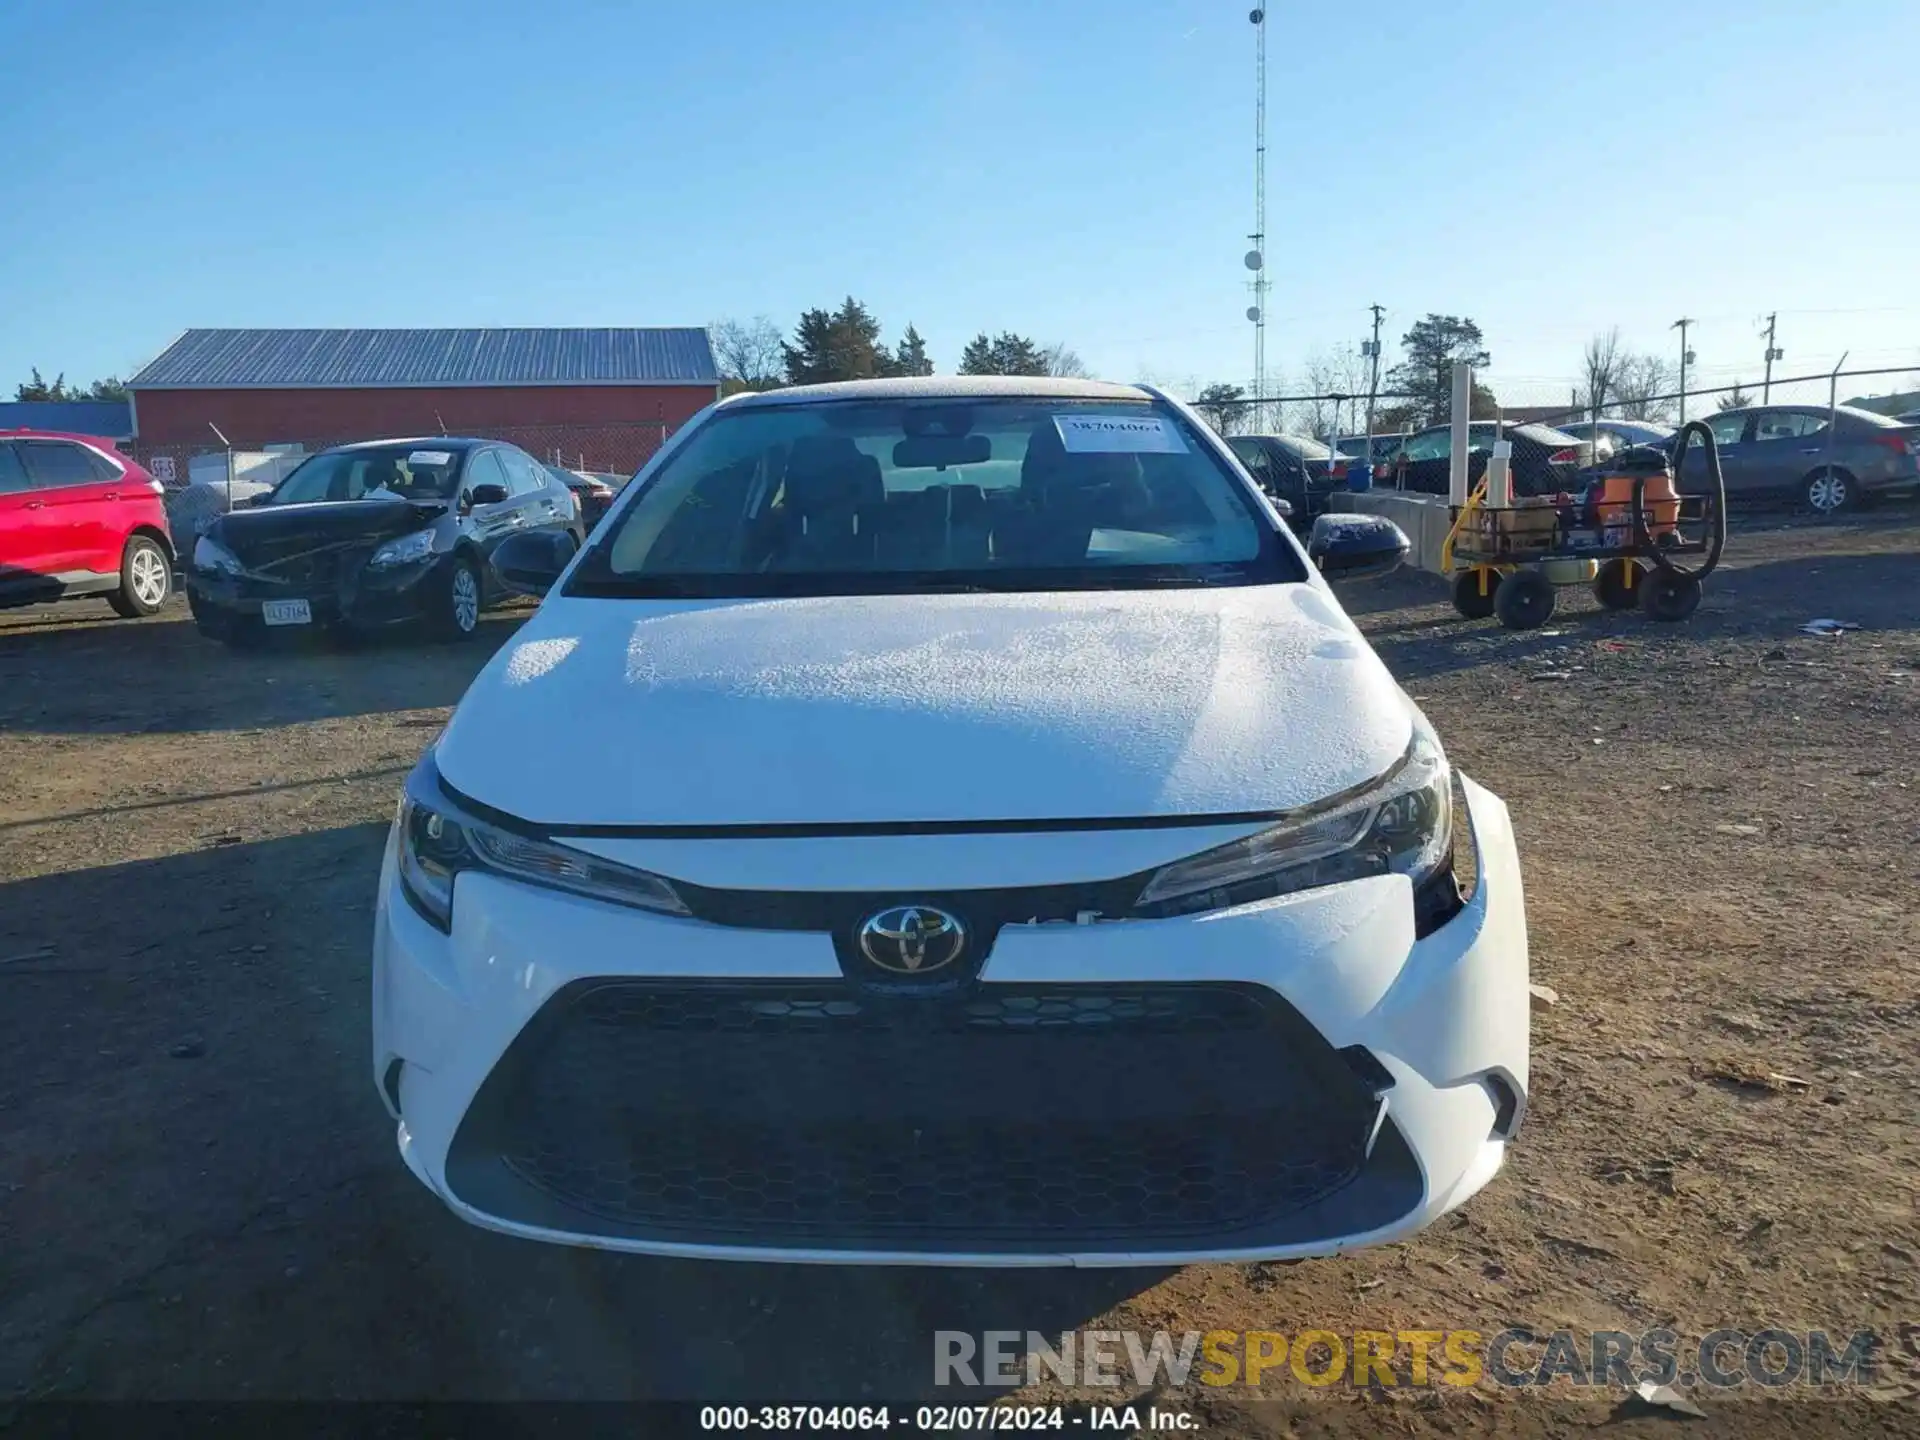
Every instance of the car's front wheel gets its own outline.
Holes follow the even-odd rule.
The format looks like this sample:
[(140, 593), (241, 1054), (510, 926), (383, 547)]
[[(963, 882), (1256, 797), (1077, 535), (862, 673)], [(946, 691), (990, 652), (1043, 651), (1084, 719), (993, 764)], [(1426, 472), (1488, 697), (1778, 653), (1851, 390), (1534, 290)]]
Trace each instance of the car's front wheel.
[(172, 590), (172, 568), (170, 559), (158, 542), (146, 535), (135, 535), (129, 539), (123, 552), (119, 587), (108, 594), (109, 604), (122, 617), (137, 618), (154, 614), (164, 605)]
[(482, 590), (479, 572), (470, 558), (463, 555), (454, 557), (450, 563), (430, 618), (433, 629), (440, 638), (454, 641), (470, 639), (477, 631), (482, 603)]

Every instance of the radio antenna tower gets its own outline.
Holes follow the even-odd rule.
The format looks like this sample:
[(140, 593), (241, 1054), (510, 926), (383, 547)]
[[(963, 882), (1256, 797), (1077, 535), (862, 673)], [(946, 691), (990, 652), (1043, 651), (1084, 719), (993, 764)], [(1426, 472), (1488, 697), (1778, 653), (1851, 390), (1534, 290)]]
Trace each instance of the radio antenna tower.
[(1254, 325), (1254, 359), (1252, 392), (1257, 402), (1252, 408), (1255, 431), (1266, 432), (1264, 399), (1267, 393), (1265, 338), (1269, 284), (1266, 273), (1264, 252), (1266, 219), (1265, 183), (1266, 75), (1266, 13), (1264, 7), (1252, 9), (1248, 17), (1256, 31), (1255, 228), (1250, 237), (1253, 248), (1247, 252), (1243, 262), (1254, 275), (1250, 285), (1254, 303), (1247, 309), (1247, 317)]

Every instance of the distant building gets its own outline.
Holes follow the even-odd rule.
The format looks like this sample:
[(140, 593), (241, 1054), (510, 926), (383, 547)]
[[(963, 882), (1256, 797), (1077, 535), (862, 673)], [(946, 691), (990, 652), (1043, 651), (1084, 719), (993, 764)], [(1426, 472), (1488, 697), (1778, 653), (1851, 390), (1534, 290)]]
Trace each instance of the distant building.
[(55, 431), (101, 438), (121, 444), (131, 441), (134, 435), (131, 403), (127, 401), (22, 401), (0, 403), (0, 430), (33, 429)]
[(704, 328), (628, 328), (620, 329), (190, 329), (128, 381), (138, 455), (177, 457), (182, 475), (190, 455), (223, 448), (215, 430), (236, 450), (315, 449), (352, 440), (447, 433), (507, 439), (544, 458), (631, 474), (669, 433), (718, 396), (719, 376)]
[(1875, 396), (1859, 397), (1842, 402), (1851, 406), (1891, 416), (1909, 413), (1920, 409), (1920, 390)]

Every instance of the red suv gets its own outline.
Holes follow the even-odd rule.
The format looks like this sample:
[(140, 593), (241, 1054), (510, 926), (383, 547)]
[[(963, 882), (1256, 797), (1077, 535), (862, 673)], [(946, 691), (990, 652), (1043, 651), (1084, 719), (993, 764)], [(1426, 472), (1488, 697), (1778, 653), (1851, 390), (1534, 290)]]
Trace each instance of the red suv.
[(103, 595), (121, 616), (151, 615), (164, 604), (172, 588), (174, 554), (159, 482), (103, 439), (48, 431), (0, 430), (0, 607), (86, 595)]

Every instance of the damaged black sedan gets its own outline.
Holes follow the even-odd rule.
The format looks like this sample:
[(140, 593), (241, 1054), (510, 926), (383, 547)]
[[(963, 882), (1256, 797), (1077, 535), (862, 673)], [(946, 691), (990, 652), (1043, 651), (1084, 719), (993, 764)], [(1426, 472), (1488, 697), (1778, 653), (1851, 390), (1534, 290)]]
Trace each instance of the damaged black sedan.
[(315, 626), (348, 633), (419, 621), (444, 639), (463, 639), (475, 633), (482, 609), (506, 595), (489, 560), (496, 544), (509, 535), (545, 530), (583, 538), (570, 492), (529, 454), (496, 440), (437, 438), (360, 443), (318, 453), (297, 466), (273, 491), (212, 523), (194, 546), (186, 579), (192, 614), (201, 633), (231, 645), (258, 641), (272, 628)]

